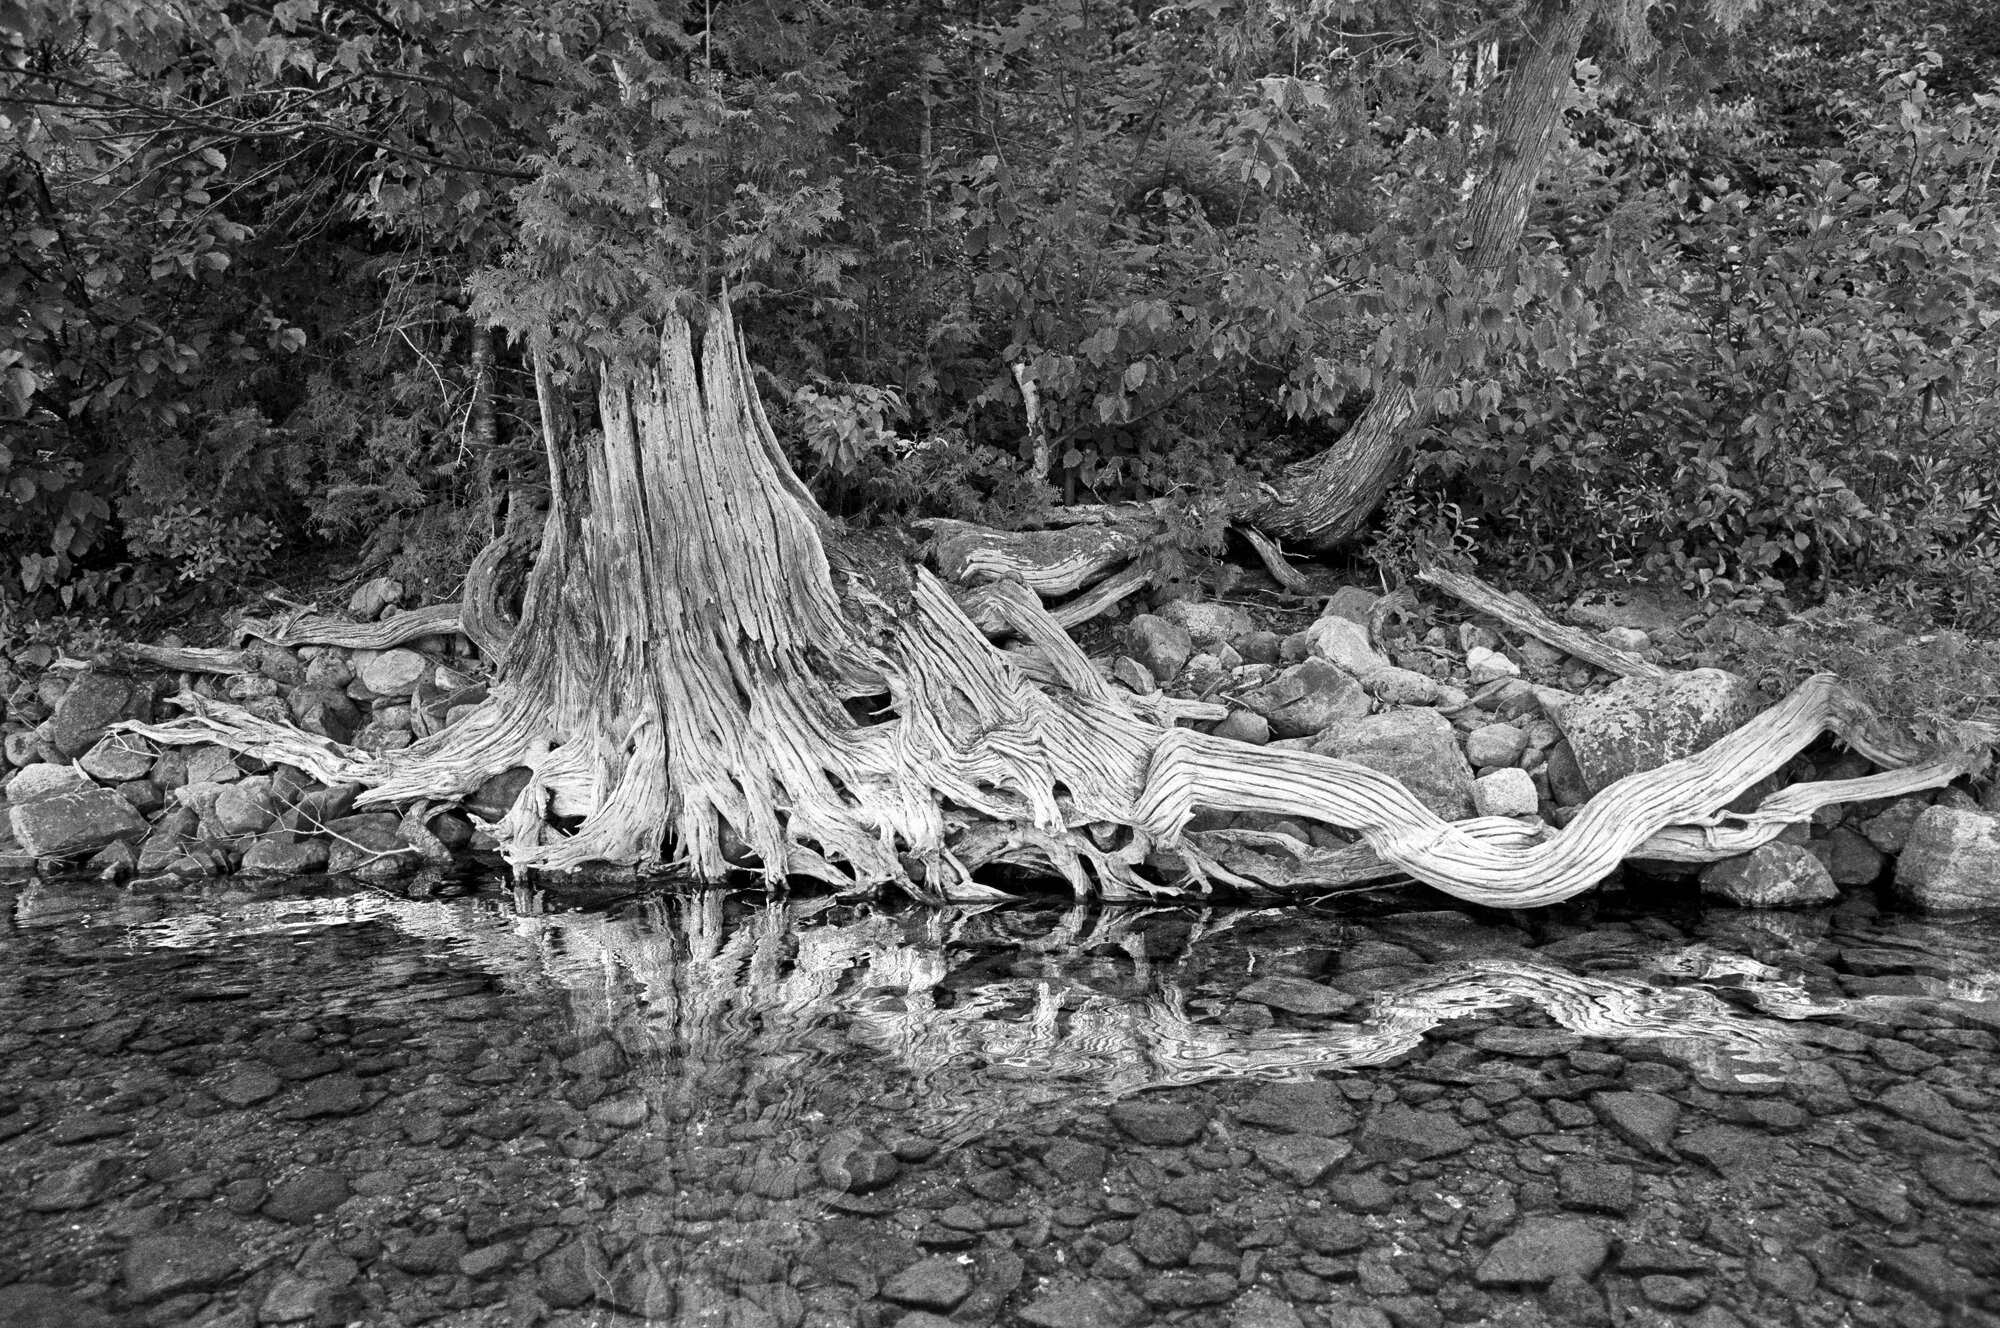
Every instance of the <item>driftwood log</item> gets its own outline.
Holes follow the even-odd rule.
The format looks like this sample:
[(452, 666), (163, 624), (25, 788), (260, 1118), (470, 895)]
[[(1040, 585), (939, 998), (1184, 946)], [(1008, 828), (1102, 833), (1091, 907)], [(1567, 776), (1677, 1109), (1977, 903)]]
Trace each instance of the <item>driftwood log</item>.
[[(501, 676), (478, 711), (403, 751), (374, 757), (191, 695), (184, 719), (130, 728), (162, 742), (212, 741), (298, 766), (324, 781), (364, 784), (361, 805), (429, 809), (465, 797), (496, 773), (525, 766), (528, 782), (494, 833), (513, 866), (558, 871), (605, 863), (714, 877), (752, 867), (773, 882), (804, 875), (849, 888), (892, 885), (929, 898), (992, 898), (980, 869), (1001, 862), (1061, 874), (1079, 890), (1121, 897), (1215, 883), (1260, 890), (1338, 889), (1395, 870), (1471, 902), (1513, 907), (1552, 903), (1588, 889), (1629, 856), (1694, 860), (1744, 851), (1828, 801), (1938, 786), (1974, 759), (1926, 761), (1873, 735), (1871, 715), (1824, 675), (1703, 753), (1608, 786), (1560, 832), (1495, 818), (1447, 824), (1394, 779), (1357, 764), (1298, 751), (1250, 747), (1176, 725), (1221, 710), (1110, 687), (1040, 600), (1102, 582), (1137, 546), (1119, 520), (1087, 520), (1010, 543), (946, 524), (935, 531), (941, 565), (970, 584), (957, 596), (932, 572), (887, 558), (826, 518), (788, 467), (754, 390), (747, 360), (726, 304), (712, 311), (705, 338), (677, 316), (665, 325), (656, 367), (599, 373), (600, 442), (551, 438), (551, 504)], [(1786, 790), (1742, 817), (1722, 809), (1828, 731), (1892, 770), (1867, 780)], [(1360, 836), (1355, 849), (1327, 852), (1244, 832), (1188, 832), (1200, 808), (1311, 818)], [(455, 628), (456, 607), (351, 630), (344, 639), (378, 648), (417, 619), (426, 634)], [(265, 639), (329, 641), (335, 629), (311, 621), (274, 627)], [(1003, 650), (981, 628), (1015, 640)]]

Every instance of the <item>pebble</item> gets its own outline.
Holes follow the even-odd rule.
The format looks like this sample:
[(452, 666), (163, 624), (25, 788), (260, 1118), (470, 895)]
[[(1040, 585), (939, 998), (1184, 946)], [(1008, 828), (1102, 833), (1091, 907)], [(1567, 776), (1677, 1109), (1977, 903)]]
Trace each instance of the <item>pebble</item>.
[(1291, 1013), (1313, 1016), (1327, 1016), (1341, 1014), (1358, 1004), (1358, 998), (1334, 988), (1302, 979), (1287, 977), (1268, 977), (1253, 982), (1237, 992), (1237, 999), (1264, 1005)]
[(1383, 1107), (1363, 1128), (1356, 1144), (1357, 1150), (1364, 1156), (1381, 1160), (1401, 1158), (1428, 1160), (1450, 1155), (1471, 1146), (1474, 1138), (1451, 1117), (1437, 1112), (1419, 1111), (1400, 1105)]
[(308, 1223), (320, 1214), (331, 1210), (347, 1200), (352, 1192), (347, 1180), (337, 1172), (315, 1168), (303, 1171), (273, 1186), (262, 1206), (265, 1215), (279, 1221), (297, 1224)]
[(1353, 1152), (1353, 1146), (1345, 1140), (1328, 1139), (1309, 1134), (1294, 1134), (1257, 1142), (1252, 1150), (1259, 1161), (1275, 1174), (1286, 1178), (1301, 1186), (1314, 1185)]
[(1110, 1113), (1113, 1123), (1128, 1136), (1139, 1143), (1152, 1146), (1176, 1146), (1192, 1143), (1204, 1133), (1208, 1121), (1202, 1114), (1184, 1105), (1158, 1101), (1125, 1101), (1113, 1107)]

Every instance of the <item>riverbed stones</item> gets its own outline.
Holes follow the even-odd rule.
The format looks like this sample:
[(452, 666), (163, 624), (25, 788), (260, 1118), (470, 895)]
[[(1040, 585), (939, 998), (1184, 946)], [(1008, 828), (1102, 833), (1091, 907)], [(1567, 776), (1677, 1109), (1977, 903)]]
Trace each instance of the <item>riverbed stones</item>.
[(0, 1289), (0, 1328), (116, 1328), (118, 1321), (114, 1316), (73, 1294), (55, 1287), (33, 1283), (20, 1283)]
[(118, 1172), (118, 1165), (109, 1158), (96, 1158), (74, 1163), (50, 1173), (32, 1186), (25, 1197), (25, 1205), (31, 1212), (46, 1213), (68, 1212), (91, 1207)]
[(322, 872), (328, 864), (330, 847), (328, 841), (320, 838), (267, 836), (258, 839), (245, 850), (240, 869), (244, 874), (278, 877), (292, 877)]
[(1118, 1283), (1093, 1278), (1084, 1282), (1053, 1288), (1018, 1311), (1019, 1319), (1033, 1328), (1131, 1328), (1149, 1318), (1146, 1303)]
[(265, 1215), (279, 1221), (296, 1224), (308, 1223), (321, 1214), (332, 1210), (348, 1199), (352, 1192), (345, 1177), (336, 1172), (319, 1168), (309, 1168), (273, 1187), (261, 1208)]
[(1928, 798), (1916, 795), (1906, 795), (1895, 800), (1882, 810), (1861, 822), (1860, 830), (1870, 843), (1883, 853), (1893, 855), (1901, 853), (1917, 821), (1931, 804)]
[(1206, 1129), (1207, 1117), (1192, 1108), (1178, 1103), (1141, 1099), (1122, 1102), (1113, 1107), (1110, 1113), (1111, 1121), (1132, 1140), (1145, 1145), (1171, 1147), (1193, 1143)]
[(231, 1242), (209, 1234), (186, 1229), (168, 1231), (135, 1239), (127, 1248), (121, 1263), (125, 1293), (131, 1301), (145, 1303), (181, 1292), (209, 1289), (233, 1276), (239, 1268), (239, 1255)]
[(1465, 752), (1468, 762), (1476, 768), (1511, 766), (1516, 764), (1528, 747), (1528, 734), (1520, 728), (1510, 723), (1494, 723), (1480, 726), (1466, 735)]
[(344, 692), (328, 686), (305, 685), (295, 689), (288, 699), (288, 705), (298, 726), (305, 731), (344, 744), (350, 741), (362, 722), (358, 709)]
[(74, 765), (44, 762), (30, 765), (20, 770), (6, 785), (6, 796), (12, 803), (22, 804), (57, 795), (88, 790), (93, 786), (91, 780)]
[(1251, 1141), (1251, 1150), (1259, 1162), (1274, 1174), (1303, 1187), (1315, 1185), (1354, 1151), (1353, 1145), (1344, 1139), (1332, 1139), (1313, 1134), (1302, 1133), (1282, 1135)]
[(1826, 866), (1830, 877), (1837, 886), (1850, 887), (1870, 885), (1879, 879), (1887, 863), (1887, 857), (1856, 830), (1845, 825), (1835, 826), (1823, 839), (1814, 840), (1807, 846)]
[(2000, 815), (1943, 806), (1931, 806), (1915, 819), (1895, 869), (1895, 892), (1904, 900), (1923, 911), (1948, 911), (2000, 907)]
[(1357, 1149), (1363, 1156), (1378, 1160), (1405, 1159), (1427, 1161), (1460, 1152), (1472, 1145), (1474, 1138), (1451, 1116), (1440, 1112), (1417, 1110), (1401, 1104), (1390, 1104), (1379, 1110), (1364, 1126), (1357, 1140)]
[(1391, 666), (1391, 662), (1374, 648), (1365, 625), (1345, 616), (1329, 614), (1321, 617), (1304, 630), (1312, 652), (1359, 679)]
[(1225, 719), (1218, 723), (1214, 731), (1215, 736), (1259, 746), (1268, 745), (1272, 736), (1270, 723), (1264, 716), (1251, 710), (1238, 709), (1232, 711)]
[(1309, 746), (1313, 752), (1355, 762), (1397, 778), (1424, 805), (1445, 820), (1462, 820), (1474, 815), (1473, 773), (1459, 746), (1449, 721), (1432, 709), (1399, 710), (1345, 720), (1326, 728)]
[(236, 836), (256, 834), (271, 827), (280, 810), (268, 775), (246, 777), (223, 787), (216, 797), (211, 812), (216, 825), (225, 835)]
[(1754, 717), (1758, 707), (1756, 687), (1740, 676), (1716, 669), (1698, 669), (1660, 679), (1626, 678), (1590, 697), (1565, 697), (1551, 715), (1564, 736), (1592, 794), (1633, 773), (1654, 769), (1698, 752)]
[(358, 587), (350, 598), (348, 606), (349, 612), (358, 621), (367, 622), (376, 620), (386, 608), (399, 604), (405, 595), (404, 583), (392, 577), (382, 576), (371, 579)]
[(1838, 900), (1840, 892), (1818, 856), (1798, 845), (1773, 842), (1745, 854), (1709, 865), (1701, 871), (1701, 892), (1741, 908), (1783, 908), (1810, 907)]
[(1297, 1014), (1315, 1016), (1330, 1016), (1342, 1013), (1358, 1003), (1358, 998), (1329, 986), (1299, 978), (1276, 976), (1256, 980), (1237, 992), (1237, 999), (1256, 1003)]
[(1600, 1121), (1628, 1143), (1663, 1158), (1676, 1159), (1671, 1143), (1682, 1111), (1679, 1103), (1658, 1093), (1643, 1091), (1604, 1091), (1592, 1095), (1588, 1103)]
[(66, 859), (85, 856), (117, 841), (137, 841), (147, 833), (147, 824), (137, 811), (114, 791), (93, 786), (8, 804), (9, 825), (23, 851), (38, 858)]
[(1544, 1286), (1567, 1274), (1588, 1279), (1602, 1267), (1609, 1254), (1609, 1239), (1592, 1224), (1579, 1220), (1555, 1218), (1532, 1218), (1494, 1245), (1475, 1271), (1474, 1281), (1482, 1287)]
[(900, 1172), (900, 1164), (892, 1151), (877, 1138), (858, 1130), (838, 1130), (823, 1143), (817, 1158), (817, 1169), (822, 1180), (836, 1190), (860, 1194), (878, 1189), (891, 1183)]

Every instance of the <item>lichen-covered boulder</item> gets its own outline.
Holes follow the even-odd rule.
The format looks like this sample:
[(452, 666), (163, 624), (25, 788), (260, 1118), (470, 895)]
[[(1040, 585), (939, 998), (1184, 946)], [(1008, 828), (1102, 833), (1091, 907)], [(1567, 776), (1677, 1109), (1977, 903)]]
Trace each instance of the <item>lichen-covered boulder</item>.
[(1565, 697), (1551, 708), (1551, 717), (1562, 732), (1584, 780), (1593, 794), (1629, 775), (1660, 767), (1700, 751), (1753, 718), (1759, 708), (1756, 690), (1747, 680), (1719, 669), (1700, 669), (1659, 679), (1625, 678), (1591, 697)]
[(10, 828), (25, 852), (41, 858), (70, 858), (88, 855), (116, 841), (137, 839), (145, 835), (148, 825), (131, 805), (112, 790), (92, 786), (52, 794), (29, 801), (9, 803)]
[(1741, 907), (1758, 908), (1810, 907), (1838, 900), (1839, 890), (1819, 858), (1802, 846), (1772, 842), (1740, 856), (1712, 864), (1701, 872), (1701, 892)]
[(151, 720), (153, 695), (151, 684), (112, 673), (94, 670), (83, 673), (66, 689), (40, 730), (42, 738), (63, 760), (73, 760), (85, 754), (104, 736), (109, 726), (123, 719)]
[(1910, 831), (1895, 871), (1895, 893), (1917, 908), (1929, 911), (2000, 908), (2000, 814), (1934, 805), (1923, 812)]
[(1473, 772), (1463, 756), (1450, 723), (1434, 710), (1414, 709), (1393, 711), (1345, 720), (1328, 727), (1313, 741), (1309, 750), (1360, 764), (1397, 778), (1426, 806), (1446, 820), (1462, 820), (1474, 815)]

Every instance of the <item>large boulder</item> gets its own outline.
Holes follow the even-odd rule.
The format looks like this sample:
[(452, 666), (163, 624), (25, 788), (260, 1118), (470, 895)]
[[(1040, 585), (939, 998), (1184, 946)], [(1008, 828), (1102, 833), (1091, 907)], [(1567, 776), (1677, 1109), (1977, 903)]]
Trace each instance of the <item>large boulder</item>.
[(1932, 805), (1915, 822), (1895, 868), (1895, 892), (1920, 910), (1941, 911), (2000, 907), (2000, 816), (1990, 812)]
[(1450, 723), (1434, 710), (1402, 710), (1345, 720), (1326, 728), (1311, 745), (1311, 751), (1361, 764), (1397, 778), (1426, 806), (1445, 820), (1460, 820), (1474, 816), (1473, 773), (1463, 756)]
[(1701, 891), (1741, 907), (1760, 908), (1806, 907), (1837, 901), (1840, 892), (1819, 857), (1800, 845), (1773, 842), (1746, 854), (1709, 865), (1701, 874)]
[(1241, 697), (1245, 705), (1266, 717), (1272, 733), (1281, 738), (1310, 737), (1343, 720), (1369, 714), (1373, 704), (1360, 684), (1344, 671), (1322, 659), (1311, 659), (1287, 669), (1278, 679)]
[(1564, 734), (1582, 776), (1593, 793), (1634, 773), (1657, 768), (1698, 752), (1745, 723), (1757, 713), (1757, 692), (1748, 680), (1718, 669), (1700, 669), (1659, 679), (1625, 679), (1588, 698), (1566, 698), (1552, 709), (1551, 717)]
[(41, 858), (73, 858), (93, 853), (113, 842), (137, 840), (146, 834), (147, 824), (134, 808), (114, 791), (93, 786), (53, 794), (30, 801), (10, 803), (8, 809), (12, 831), (25, 852)]
[(1240, 607), (1208, 601), (1175, 600), (1161, 607), (1158, 616), (1185, 629), (1197, 649), (1210, 649), (1249, 634), (1255, 628), (1248, 613)]
[(150, 684), (114, 674), (94, 670), (83, 673), (68, 687), (41, 728), (42, 739), (66, 761), (83, 756), (103, 737), (109, 726), (123, 719), (151, 720), (153, 692)]

